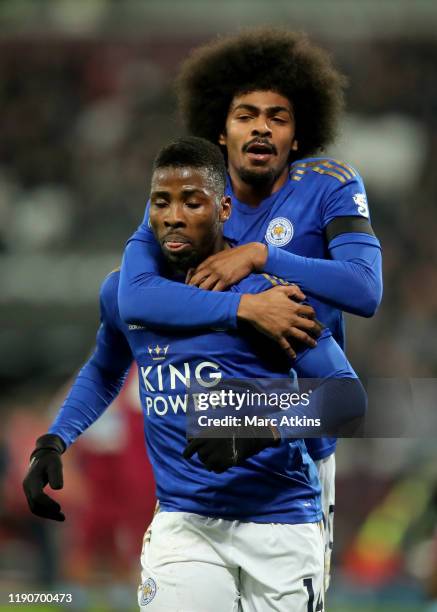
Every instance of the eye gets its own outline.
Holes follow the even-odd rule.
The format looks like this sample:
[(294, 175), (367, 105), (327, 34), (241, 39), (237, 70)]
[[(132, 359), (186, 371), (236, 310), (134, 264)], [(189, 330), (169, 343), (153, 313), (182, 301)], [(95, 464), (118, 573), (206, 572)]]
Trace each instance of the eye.
[(283, 124), (287, 123), (287, 119), (283, 117), (279, 116), (274, 116), (273, 118), (272, 116), (272, 121), (274, 121), (276, 123)]
[(168, 204), (166, 201), (162, 200), (158, 200), (151, 203), (151, 205), (155, 207), (156, 208), (161, 209), (165, 208)]
[(241, 114), (236, 116), (236, 120), (241, 121), (247, 121), (253, 118), (252, 117), (252, 116), (248, 114)]
[(186, 202), (186, 206), (191, 209), (197, 209), (201, 207), (201, 203), (195, 202)]

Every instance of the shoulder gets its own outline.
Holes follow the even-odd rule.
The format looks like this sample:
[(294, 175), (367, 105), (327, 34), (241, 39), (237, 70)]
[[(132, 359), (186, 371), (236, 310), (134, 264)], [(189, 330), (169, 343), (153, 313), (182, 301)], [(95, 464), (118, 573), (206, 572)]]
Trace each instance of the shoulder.
[(102, 283), (100, 289), (100, 298), (106, 305), (114, 302), (117, 303), (118, 295), (118, 289), (120, 273), (120, 268), (117, 268), (108, 274)]
[(361, 181), (361, 177), (355, 168), (343, 161), (328, 157), (320, 157), (318, 158), (307, 158), (293, 162), (290, 167), (290, 173), (289, 177), (291, 182), (299, 182), (303, 181), (307, 183), (312, 180), (327, 182), (337, 185), (355, 181)]

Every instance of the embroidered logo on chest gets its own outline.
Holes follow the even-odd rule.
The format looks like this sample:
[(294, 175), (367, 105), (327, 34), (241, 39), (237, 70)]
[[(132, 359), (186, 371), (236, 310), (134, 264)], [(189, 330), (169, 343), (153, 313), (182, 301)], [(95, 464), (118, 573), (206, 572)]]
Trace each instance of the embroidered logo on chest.
[(276, 246), (280, 247), (285, 245), (289, 243), (292, 238), (294, 233), (294, 229), (292, 224), (287, 218), (281, 217), (273, 219), (269, 224), (265, 236), (266, 241), (270, 244)]

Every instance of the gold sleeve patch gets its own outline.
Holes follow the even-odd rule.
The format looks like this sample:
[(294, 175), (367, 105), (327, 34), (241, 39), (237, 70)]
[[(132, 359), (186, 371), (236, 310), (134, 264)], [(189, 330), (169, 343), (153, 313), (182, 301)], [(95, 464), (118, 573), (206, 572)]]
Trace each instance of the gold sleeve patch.
[(339, 160), (332, 159), (331, 161), (335, 163), (345, 174), (347, 178), (351, 178), (357, 176), (356, 172), (352, 167), (345, 163)]
[(317, 161), (303, 162), (298, 163), (292, 166), (290, 176), (291, 180), (300, 181), (307, 172), (311, 170), (312, 171), (322, 175), (327, 175), (337, 179), (342, 183), (344, 183), (357, 175), (354, 169), (347, 164), (338, 160), (332, 159), (322, 159)]
[(331, 176), (337, 179), (342, 183), (345, 183), (347, 179), (342, 175), (339, 173), (332, 170), (329, 170), (329, 168), (321, 166), (316, 166), (312, 168), (313, 171), (318, 173), (321, 174)]
[(274, 286), (281, 285), (290, 285), (291, 283), (279, 277), (265, 273), (261, 274)]

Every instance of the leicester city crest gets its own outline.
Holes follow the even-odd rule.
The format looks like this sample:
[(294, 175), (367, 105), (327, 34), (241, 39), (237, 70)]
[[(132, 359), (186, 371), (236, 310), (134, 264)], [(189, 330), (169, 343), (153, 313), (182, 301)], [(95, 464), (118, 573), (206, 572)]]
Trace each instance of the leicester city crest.
[(157, 588), (156, 584), (153, 578), (150, 577), (141, 585), (140, 590), (141, 588), (140, 606), (144, 606), (150, 603), (153, 599), (156, 594)]
[(289, 243), (293, 236), (294, 231), (292, 223), (287, 218), (279, 217), (272, 220), (269, 224), (266, 233), (265, 238), (268, 243), (274, 246), (280, 247), (285, 245)]

